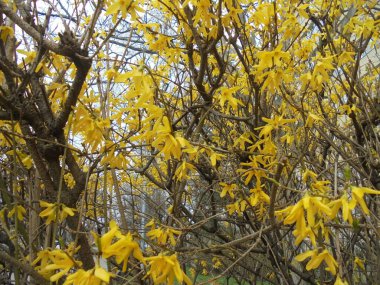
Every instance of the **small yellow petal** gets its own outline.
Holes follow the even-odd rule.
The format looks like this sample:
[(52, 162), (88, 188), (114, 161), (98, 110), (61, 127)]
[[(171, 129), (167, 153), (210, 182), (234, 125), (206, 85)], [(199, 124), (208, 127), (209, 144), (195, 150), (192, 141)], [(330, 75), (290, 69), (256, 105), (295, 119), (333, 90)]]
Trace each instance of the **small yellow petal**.
[(52, 207), (55, 205), (51, 203), (49, 203), (45, 201), (40, 200), (40, 207)]
[(318, 254), (320, 255), (314, 255), (308, 263), (307, 262), (306, 269), (309, 271), (313, 269), (318, 268), (321, 263), (324, 259), (324, 255), (322, 254)]
[(356, 265), (364, 271), (365, 271), (364, 263), (363, 260), (359, 259), (361, 258), (355, 257), (355, 261), (354, 259), (355, 265)]
[(97, 267), (95, 270), (95, 271), (94, 275), (98, 278), (107, 283), (109, 283), (111, 275), (110, 273), (101, 267)]
[(74, 216), (74, 211), (75, 209), (64, 206), (63, 206), (62, 210), (68, 214), (70, 216)]
[(51, 276), (50, 279), (51, 282), (54, 282), (58, 280), (62, 277), (67, 273), (69, 269), (65, 270), (63, 270)]
[(307, 251), (296, 256), (295, 259), (296, 261), (300, 262), (306, 259), (307, 258), (312, 256), (316, 254), (316, 250), (310, 250), (308, 251)]

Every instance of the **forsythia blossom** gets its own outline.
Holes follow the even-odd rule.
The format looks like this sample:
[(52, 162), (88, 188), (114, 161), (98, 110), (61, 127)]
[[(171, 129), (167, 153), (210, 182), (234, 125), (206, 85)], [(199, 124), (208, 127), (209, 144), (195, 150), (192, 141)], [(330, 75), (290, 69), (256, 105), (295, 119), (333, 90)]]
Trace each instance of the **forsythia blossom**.
[(40, 201), (40, 206), (46, 208), (38, 215), (42, 218), (47, 218), (46, 223), (47, 225), (51, 223), (53, 221), (57, 221), (57, 217), (58, 217), (58, 221), (62, 222), (63, 220), (67, 218), (67, 216), (74, 216), (74, 211), (76, 211), (76, 209), (72, 208), (70, 208), (61, 203), (60, 204), (54, 203), (49, 203), (44, 201)]
[[(132, 254), (134, 258), (135, 258), (145, 264), (145, 261), (140, 248), (137, 242), (133, 240), (132, 234), (128, 233), (124, 236), (120, 231), (115, 221), (110, 221), (110, 230), (101, 237), (98, 237), (94, 232), (93, 234), (96, 243), (101, 254), (103, 258), (108, 258), (114, 255), (118, 264), (123, 262), (123, 266), (122, 270), (126, 271), (127, 266), (129, 257)], [(115, 238), (118, 240), (112, 243)]]
[(113, 275), (114, 274), (110, 273), (101, 267), (97, 266), (94, 268), (86, 271), (82, 269), (80, 269), (76, 272), (68, 276), (66, 280), (63, 284), (66, 285), (100, 285), (105, 284), (103, 283), (109, 284), (110, 279)]
[(16, 207), (15, 205), (9, 213), (8, 212), (8, 217), (10, 217), (14, 215), (19, 221), (22, 221), (24, 217), (24, 216), (26, 213), (26, 211), (24, 207), (20, 205), (16, 205)]
[(184, 281), (187, 285), (191, 285), (192, 283), (188, 276), (183, 272), (181, 268), (176, 254), (170, 256), (166, 256), (159, 254), (161, 255), (145, 258), (145, 259), (149, 264), (150, 268), (147, 274), (149, 276), (152, 278), (155, 285), (161, 284), (165, 284), (174, 285), (174, 279), (175, 277), (180, 285)]
[(78, 251), (80, 247), (74, 247), (74, 244), (70, 244), (66, 250), (56, 249), (52, 250), (48, 249), (43, 250), (37, 253), (37, 258), (33, 261), (32, 266), (37, 265), (35, 268), (41, 275), (53, 282), (57, 281), (70, 271), (74, 266), (80, 266), (81, 262), (75, 260), (73, 256)]
[(152, 239), (157, 239), (157, 243), (163, 245), (165, 245), (169, 239), (171, 245), (173, 246), (177, 243), (176, 242), (175, 236), (177, 236), (181, 235), (181, 231), (169, 227), (165, 229), (163, 228), (156, 228), (156, 226), (154, 220), (152, 220), (145, 226), (149, 227), (150, 225), (151, 229), (146, 235)]

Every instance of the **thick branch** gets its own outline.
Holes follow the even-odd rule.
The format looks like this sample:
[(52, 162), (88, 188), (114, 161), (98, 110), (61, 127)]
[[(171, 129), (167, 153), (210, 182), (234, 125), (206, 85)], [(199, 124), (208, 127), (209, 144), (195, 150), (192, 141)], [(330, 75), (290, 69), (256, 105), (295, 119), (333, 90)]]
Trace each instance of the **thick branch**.
[(83, 264), (83, 268), (87, 270), (92, 268), (96, 266), (95, 265), (92, 252), (87, 238), (85, 234), (82, 233), (82, 227), (79, 227), (79, 228), (81, 232), (80, 233), (76, 233), (78, 226), (79, 220), (78, 215), (75, 215), (75, 216), (67, 218), (67, 222), (69, 226), (73, 231), (72, 235), (73, 235), (74, 240), (77, 234), (78, 236), (78, 245), (80, 245), (80, 248), (78, 253)]
[(25, 32), (38, 42), (41, 42), (43, 47), (56, 53), (60, 55), (66, 56), (75, 59), (75, 58), (80, 59), (86, 59), (88, 58), (76, 52), (71, 48), (67, 46), (62, 46), (56, 43), (41, 37), (41, 33), (32, 26), (25, 21), (14, 12), (11, 7), (10, 7), (1, 0), (0, 1), (0, 10)]
[(69, 91), (69, 93), (64, 105), (63, 109), (56, 119), (53, 126), (53, 133), (56, 133), (63, 129), (73, 108), (76, 104), (80, 93), (84, 83), (86, 79), (87, 74), (91, 66), (91, 60), (81, 60), (81, 64), (75, 61), (75, 64), (78, 69), (73, 83)]

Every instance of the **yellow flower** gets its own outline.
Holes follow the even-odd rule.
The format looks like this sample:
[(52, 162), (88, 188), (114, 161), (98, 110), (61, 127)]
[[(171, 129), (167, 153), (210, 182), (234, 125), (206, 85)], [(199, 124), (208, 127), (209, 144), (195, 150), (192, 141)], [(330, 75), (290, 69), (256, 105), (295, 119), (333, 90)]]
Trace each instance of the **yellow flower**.
[[(331, 217), (332, 211), (328, 206), (323, 203), (323, 199), (319, 197), (313, 197), (308, 194), (306, 194), (303, 198), (294, 205), (288, 207), (282, 210), (275, 212), (275, 215), (281, 218), (285, 217), (284, 224), (291, 224), (296, 223), (296, 228), (293, 234), (297, 237), (296, 244), (301, 243), (304, 238), (309, 237), (314, 246), (315, 244), (315, 235), (312, 229), (314, 227), (317, 225), (316, 221), (316, 217), (321, 218), (325, 216)], [(307, 216), (305, 219), (305, 209)], [(306, 226), (306, 219), (308, 224)]]
[(74, 211), (76, 211), (76, 209), (67, 207), (65, 205), (61, 204), (61, 209), (59, 213), (59, 221), (63, 221), (68, 215), (70, 216), (74, 216)]
[(2, 223), (5, 223), (5, 212), (6, 208), (4, 206), (4, 208), (0, 210), (0, 219)]
[(365, 271), (364, 262), (363, 260), (358, 257), (355, 257), (354, 264), (355, 262), (355, 268), (356, 266), (360, 268), (364, 271)]
[(270, 197), (265, 193), (261, 187), (262, 186), (258, 186), (255, 188), (250, 189), (250, 192), (251, 194), (248, 199), (252, 207), (256, 206), (259, 203), (265, 203), (269, 204), (270, 200)]
[(42, 272), (41, 269), (46, 267), (50, 262), (50, 250), (48, 249), (44, 250), (40, 250), (42, 251), (37, 252), (37, 256), (35, 260), (32, 262), (32, 266), (34, 266), (38, 263), (40, 263), (40, 265), (36, 267), (36, 269), (44, 278), (49, 279), (51, 275), (51, 272), (47, 271)]
[(95, 242), (100, 252), (104, 258), (107, 258), (113, 255), (106, 251), (111, 245), (112, 241), (114, 238), (117, 232), (119, 232), (119, 228), (114, 220), (113, 220), (111, 221), (110, 222), (110, 230), (106, 233), (100, 237), (96, 234), (97, 233), (92, 232), (93, 236), (94, 236)]
[(281, 116), (275, 115), (273, 119), (263, 117), (262, 120), (267, 123), (266, 125), (261, 127), (255, 128), (255, 130), (257, 130), (261, 129), (260, 133), (259, 134), (260, 137), (263, 137), (271, 134), (272, 130), (276, 130), (282, 127), (287, 130), (289, 130), (289, 127), (285, 125), (289, 123), (295, 122), (295, 119), (284, 119), (283, 116)]
[(61, 278), (70, 271), (72, 267), (77, 266), (81, 266), (81, 262), (74, 260), (73, 255), (78, 251), (80, 247), (74, 247), (74, 244), (70, 244), (66, 250), (57, 249), (53, 250), (49, 249), (44, 250), (37, 253), (37, 258), (33, 261), (32, 265), (40, 264), (35, 268), (41, 275), (48, 279), (52, 282), (55, 282)]
[(36, 52), (34, 51), (27, 51), (19, 49), (18, 48), (17, 52), (26, 56), (26, 57), (23, 58), (23, 63), (21, 63), (26, 65), (29, 64), (33, 62), (36, 56)]
[(344, 281), (338, 276), (334, 284), (335, 285), (348, 285), (348, 282), (346, 281)]
[(8, 37), (9, 38), (14, 37), (14, 31), (12, 27), (6, 26), (0, 26), (0, 36), (1, 40), (5, 43)]
[(105, 74), (106, 76), (108, 81), (110, 81), (118, 75), (118, 72), (113, 68), (109, 69), (105, 72)]
[(26, 155), (28, 156), (25, 156), (22, 160), (23, 165), (28, 169), (30, 169), (33, 165), (33, 161), (30, 155)]
[(177, 236), (181, 234), (181, 231), (173, 229), (174, 228), (165, 228), (167, 229), (157, 228), (153, 227), (147, 234), (147, 236), (153, 239), (157, 239), (158, 244), (165, 245), (167, 242), (169, 237), (170, 244), (174, 246), (176, 243), (176, 241), (174, 235), (178, 235)]
[(60, 204), (54, 203), (49, 203), (45, 201), (40, 201), (40, 207), (45, 207), (46, 209), (42, 211), (39, 215), (41, 218), (47, 218), (46, 222), (45, 222), (47, 225), (51, 223), (53, 220), (53, 222), (57, 221), (57, 215), (58, 217), (58, 221), (62, 222), (63, 220), (67, 218), (67, 216), (74, 216), (74, 211), (76, 211), (76, 209), (72, 208), (70, 208), (61, 203)]
[(40, 201), (40, 207), (46, 207), (46, 209), (42, 211), (39, 215), (42, 218), (47, 217), (47, 219), (46, 224), (50, 224), (51, 222), (56, 220), (56, 215), (55, 204), (49, 203), (44, 201)]
[(310, 261), (307, 263), (306, 268), (308, 271), (313, 269), (318, 268), (323, 261), (327, 264), (327, 266), (326, 270), (330, 271), (334, 276), (336, 273), (336, 268), (338, 265), (334, 258), (333, 257), (327, 250), (327, 249), (323, 250), (322, 252), (318, 254), (318, 249), (313, 249), (315, 250), (310, 250), (296, 256), (295, 259), (299, 262), (303, 261), (304, 260), (309, 257), (311, 257)]
[(152, 219), (144, 226), (146, 227), (150, 227), (155, 228), (155, 221), (156, 220)]
[(132, 254), (134, 258), (144, 263), (145, 263), (144, 256), (143, 258), (142, 252), (137, 242), (133, 240), (132, 236), (129, 232), (127, 235), (121, 235), (119, 240), (114, 243), (105, 249), (103, 253), (104, 257), (107, 256), (115, 256), (117, 264), (119, 264), (123, 262), (123, 266), (122, 271), (126, 271), (127, 266), (129, 257)]
[[(122, 270), (126, 271), (127, 266), (129, 257), (132, 254), (134, 258), (144, 263), (145, 261), (140, 248), (137, 242), (133, 240), (133, 236), (129, 233), (125, 235), (121, 234), (118, 226), (113, 219), (110, 223), (110, 230), (101, 237), (99, 238), (94, 232), (93, 234), (96, 243), (101, 254), (103, 258), (108, 258), (115, 255), (116, 262), (119, 264), (123, 262), (123, 266)], [(119, 239), (113, 243), (112, 242), (115, 238)]]
[(106, 15), (114, 14), (118, 14), (120, 12), (122, 13), (122, 17), (125, 18), (127, 13), (127, 11), (130, 6), (132, 2), (132, 0), (115, 0), (117, 1), (113, 1), (111, 5), (108, 8), (106, 12)]
[(213, 264), (213, 268), (216, 268), (217, 269), (221, 267), (222, 265), (221, 260), (220, 262), (219, 258), (215, 257), (212, 258)]
[[(175, 177), (180, 181), (182, 181), (189, 178), (189, 174), (191, 171), (195, 171), (195, 167), (191, 164), (186, 162), (187, 161), (183, 161), (180, 166), (179, 166), (175, 172)], [(178, 142), (178, 137), (177, 140)]]
[(165, 256), (161, 254), (160, 255), (146, 258), (145, 259), (149, 264), (150, 268), (148, 272), (147, 271), (147, 276), (150, 276), (152, 278), (155, 285), (160, 284), (166, 284), (173, 285), (175, 277), (179, 283), (185, 282), (187, 285), (191, 285), (192, 283), (188, 276), (183, 272), (178, 261), (176, 253), (170, 256)]
[(319, 191), (323, 193), (327, 193), (325, 192), (329, 191), (330, 187), (326, 186), (330, 184), (330, 181), (326, 180), (319, 180), (314, 183), (311, 184), (312, 189), (315, 190)]
[(332, 210), (330, 218), (335, 218), (339, 209), (342, 208), (342, 216), (344, 221), (348, 221), (351, 225), (353, 222), (353, 218), (351, 212), (355, 207), (356, 202), (354, 200), (348, 201), (347, 195), (345, 192), (340, 199), (330, 202), (329, 205), (330, 206)]
[(239, 216), (241, 216), (243, 211), (245, 210), (241, 209), (241, 203), (240, 205), (241, 200), (237, 200), (239, 201), (234, 202), (236, 203), (228, 204), (226, 207), (228, 211), (229, 215), (231, 215), (235, 212), (237, 212)]
[(20, 205), (17, 205), (12, 208), (12, 210), (8, 213), (8, 217), (16, 216), (19, 221), (22, 221), (26, 212), (25, 208), (24, 207)]
[(317, 179), (317, 174), (314, 172), (308, 169), (307, 169), (302, 176), (302, 180), (303, 182), (307, 182), (309, 177), (312, 181), (316, 181)]
[(75, 285), (100, 285), (105, 284), (102, 282), (104, 282), (109, 285), (110, 278), (114, 276), (113, 274), (107, 271), (104, 268), (97, 266), (94, 268), (86, 271), (82, 269), (80, 269), (76, 272), (68, 276), (66, 280), (63, 284), (66, 285), (72, 284)]
[(232, 199), (235, 197), (235, 194), (233, 193), (236, 189), (237, 185), (233, 183), (234, 184), (229, 184), (223, 182), (219, 183), (223, 188), (222, 187), (222, 192), (220, 193), (220, 197), (222, 198), (226, 196), (227, 192)]
[(113, 21), (115, 22), (116, 17), (121, 11), (122, 17), (123, 18), (125, 18), (127, 14), (128, 11), (134, 20), (137, 16), (136, 12), (144, 12), (143, 8), (138, 7), (138, 3), (137, 1), (129, 0), (114, 0), (111, 5), (107, 8), (106, 15), (114, 14), (113, 15)]
[(352, 189), (353, 199), (355, 202), (355, 206), (358, 202), (364, 212), (367, 216), (369, 214), (369, 210), (364, 199), (363, 200), (364, 194), (371, 194), (380, 195), (380, 191), (364, 187), (360, 187), (352, 186), (351, 189)]

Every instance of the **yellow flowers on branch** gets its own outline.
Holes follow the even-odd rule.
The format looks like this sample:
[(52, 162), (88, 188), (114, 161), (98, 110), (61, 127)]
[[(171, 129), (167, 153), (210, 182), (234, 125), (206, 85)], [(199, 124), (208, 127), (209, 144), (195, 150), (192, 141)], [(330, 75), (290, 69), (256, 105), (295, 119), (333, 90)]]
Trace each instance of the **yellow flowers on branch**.
[[(103, 258), (109, 258), (115, 255), (116, 262), (119, 264), (123, 263), (122, 271), (126, 271), (130, 255), (131, 255), (138, 260), (145, 263), (145, 261), (140, 248), (137, 242), (133, 240), (133, 236), (129, 233), (126, 235), (121, 234), (120, 230), (115, 221), (110, 221), (110, 230), (102, 236), (98, 237), (94, 232), (95, 244), (97, 245), (99, 252)], [(112, 243), (115, 237), (118, 241)]]
[(16, 205), (9, 211), (8, 216), (9, 217), (15, 216), (19, 221), (21, 221), (23, 220), (26, 213), (26, 209), (22, 206), (20, 205)]
[[(63, 284), (67, 285), (72, 284), (74, 285), (79, 284), (93, 284), (98, 285), (110, 283), (110, 278), (114, 275), (106, 271), (104, 268), (97, 266), (94, 269), (86, 270), (81, 269), (82, 263), (74, 259), (74, 255), (79, 249), (80, 247), (74, 248), (74, 244), (70, 244), (66, 250), (62, 250), (58, 249), (50, 250), (49, 249), (38, 252), (37, 257), (32, 264), (36, 266), (36, 268), (40, 274), (52, 282), (56, 282), (64, 276), (68, 276)], [(69, 272), (75, 268), (77, 272), (70, 274)]]
[(296, 260), (300, 262), (303, 261), (308, 258), (311, 257), (311, 258), (307, 264), (306, 267), (307, 270), (310, 270), (318, 268), (322, 262), (326, 262), (327, 266), (326, 270), (330, 271), (333, 275), (336, 275), (336, 268), (338, 265), (337, 263), (331, 254), (325, 249), (320, 253), (316, 250), (311, 250), (301, 254), (295, 257)]
[(380, 278), (379, 264), (380, 124), (379, 73), (380, 6), (377, 0), (313, 1), (278, 0), (177, 0), (31, 1), (18, 1), (0, 0), (0, 256), (4, 262), (5, 283), (46, 282), (71, 285), (144, 283), (155, 284), (267, 283), (272, 284), (376, 284)]
[[(297, 245), (304, 241), (309, 240), (314, 248), (317, 248), (317, 235), (318, 237), (321, 233), (326, 241), (330, 240), (331, 232), (326, 225), (328, 222), (338, 218), (337, 214), (340, 208), (342, 211), (342, 217), (343, 221), (347, 221), (354, 226), (353, 213), (359, 204), (365, 216), (371, 214), (364, 199), (364, 194), (380, 195), (380, 191), (364, 187), (351, 186), (351, 199), (347, 198), (348, 194), (344, 193), (340, 199), (331, 199), (319, 197), (314, 197), (307, 194), (300, 200), (295, 205), (289, 206), (284, 209), (275, 212), (276, 216), (283, 220), (284, 225), (290, 225), (295, 224), (295, 229), (293, 233), (296, 238), (295, 243)], [(325, 249), (322, 253), (318, 253), (318, 248), (298, 255), (295, 259), (300, 262), (311, 256), (311, 260), (307, 264), (306, 269), (311, 270), (319, 267), (322, 261), (325, 261), (328, 266), (327, 269), (335, 276), (337, 263), (333, 256)]]
[(182, 270), (178, 260), (176, 254), (170, 256), (160, 255), (146, 258), (146, 260), (149, 264), (150, 268), (146, 275), (152, 277), (154, 284), (166, 284), (173, 285), (175, 279), (180, 283), (185, 282), (185, 284), (189, 285), (193, 284), (187, 276)]
[[(122, 264), (122, 271), (126, 272), (130, 256), (132, 256), (137, 260), (149, 267), (146, 277), (151, 277), (155, 284), (174, 284), (174, 280), (188, 284), (193, 284), (182, 270), (176, 254), (169, 256), (159, 254), (158, 256), (144, 257), (139, 245), (129, 232), (125, 235), (121, 233), (120, 229), (113, 219), (110, 223), (110, 230), (100, 237), (97, 234), (93, 233), (94, 240), (99, 252), (98, 254), (105, 259), (109, 259), (114, 257), (117, 264)], [(62, 284), (90, 284), (109, 284), (110, 279), (116, 275), (109, 272), (97, 264), (94, 269), (85, 270), (81, 268), (82, 262), (75, 260), (74, 256), (80, 248), (71, 243), (66, 250), (56, 249), (52, 250), (48, 249), (38, 252), (37, 257), (32, 264), (41, 275), (53, 282), (58, 280), (67, 275), (66, 281)], [(172, 245), (175, 245), (173, 234), (179, 235), (180, 232), (173, 229), (168, 229), (165, 235), (169, 234)], [(166, 237), (164, 242), (159, 235), (159, 242), (166, 243)], [(69, 273), (72, 269), (76, 269), (74, 273)]]
[(47, 208), (45, 209), (38, 214), (42, 218), (46, 218), (46, 222), (45, 222), (48, 226), (51, 222), (55, 222), (59, 221), (60, 222), (64, 221), (67, 217), (68, 216), (74, 216), (74, 211), (76, 211), (76, 209), (72, 208), (70, 208), (61, 203), (59, 204), (53, 203), (49, 203), (45, 201), (40, 201), (40, 207)]
[(97, 267), (93, 269), (91, 269), (86, 271), (82, 269), (80, 269), (74, 273), (69, 275), (66, 280), (66, 281), (62, 284), (67, 285), (73, 284), (71, 285), (81, 284), (96, 285), (109, 284), (110, 280), (110, 279), (113, 275), (101, 267)]
[(74, 267), (81, 267), (81, 262), (74, 259), (74, 255), (80, 249), (73, 244), (70, 244), (66, 250), (56, 249), (45, 249), (37, 253), (37, 257), (32, 263), (40, 274), (52, 282), (54, 282), (58, 280), (69, 273), (70, 270)]
[(157, 243), (161, 245), (166, 245), (168, 241), (169, 241), (172, 246), (175, 246), (177, 242), (176, 243), (176, 238), (177, 238), (181, 235), (181, 231), (171, 228), (167, 227), (166, 229), (161, 227), (156, 227), (156, 224), (154, 220), (152, 220), (145, 226), (147, 227), (151, 226), (151, 230), (147, 233), (147, 236), (153, 240), (157, 240)]

